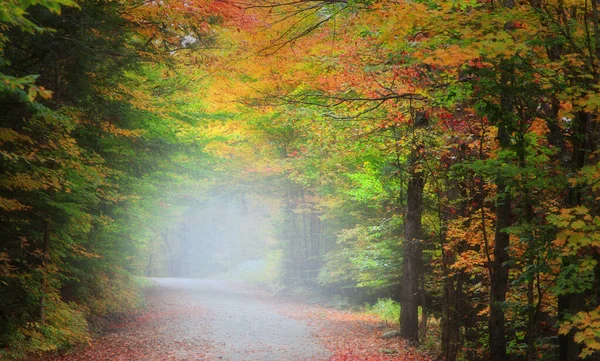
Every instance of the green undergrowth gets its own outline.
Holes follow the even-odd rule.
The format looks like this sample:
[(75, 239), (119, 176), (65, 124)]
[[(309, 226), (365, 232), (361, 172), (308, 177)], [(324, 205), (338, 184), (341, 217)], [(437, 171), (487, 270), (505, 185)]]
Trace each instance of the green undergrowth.
[(383, 321), (389, 323), (396, 324), (399, 322), (400, 314), (400, 304), (397, 302), (389, 298), (379, 298), (376, 303), (372, 305), (366, 304), (365, 307), (365, 312), (369, 314), (373, 314), (379, 317)]
[(9, 319), (7, 323), (2, 326), (4, 331), (0, 340), (0, 360), (28, 360), (49, 353), (58, 353), (69, 349), (76, 345), (90, 342), (95, 332), (99, 332), (111, 320), (118, 319), (136, 312), (145, 306), (142, 290), (152, 285), (152, 281), (144, 278), (133, 277), (124, 272), (113, 272), (110, 276), (106, 274), (100, 277), (94, 277), (94, 282), (79, 286), (69, 298), (74, 299), (68, 301), (64, 299), (65, 290), (55, 288), (48, 292), (45, 301), (45, 322), (41, 322), (39, 315), (39, 306), (29, 308), (29, 313)]
[[(327, 295), (308, 288), (300, 287), (287, 287), (281, 289), (279, 293), (286, 297), (296, 299), (302, 299), (311, 304), (315, 304), (334, 309), (366, 314), (373, 315), (386, 324), (389, 327), (382, 329), (382, 333), (392, 328), (400, 328), (399, 324), (401, 308), (400, 303), (390, 298), (379, 298), (376, 302), (359, 304), (350, 297), (339, 295)], [(431, 355), (438, 355), (440, 351), (441, 329), (441, 320), (435, 316), (429, 315), (427, 322), (427, 326), (425, 334), (421, 331), (419, 349), (422, 352)], [(419, 307), (419, 320), (421, 320), (422, 313), (422, 309)]]
[[(400, 303), (388, 298), (380, 298), (373, 305), (365, 304), (364, 313), (376, 315), (381, 320), (394, 327), (399, 328), (399, 324), (401, 308)], [(419, 350), (430, 355), (438, 355), (440, 351), (441, 331), (441, 321), (440, 319), (430, 315), (427, 321), (427, 326), (425, 334), (421, 329), (420, 337)], [(421, 307), (419, 307), (419, 319), (421, 322), (422, 312)]]
[(48, 303), (46, 321), (43, 325), (41, 322), (28, 322), (21, 325), (9, 324), (9, 331), (4, 341), (7, 346), (5, 349), (0, 350), (0, 360), (22, 360), (34, 355), (41, 355), (42, 353), (66, 349), (76, 344), (88, 342), (90, 339), (86, 317), (87, 313), (85, 308), (72, 302), (63, 302), (58, 299)]

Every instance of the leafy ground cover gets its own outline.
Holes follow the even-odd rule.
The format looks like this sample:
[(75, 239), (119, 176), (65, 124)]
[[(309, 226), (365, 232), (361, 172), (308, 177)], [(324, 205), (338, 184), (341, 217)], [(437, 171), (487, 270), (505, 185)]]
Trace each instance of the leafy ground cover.
[[(381, 334), (395, 326), (372, 314), (335, 309), (307, 302), (301, 298), (292, 299), (278, 296), (256, 287), (239, 284), (227, 284), (211, 280), (210, 287), (204, 286), (203, 281), (189, 280), (186, 286), (170, 284), (160, 287), (152, 287), (146, 291), (147, 310), (122, 322), (111, 324), (107, 330), (88, 345), (83, 346), (65, 355), (53, 355), (37, 361), (132, 360), (168, 360), (172, 361), (195, 360), (253, 360), (258, 359), (281, 360), (282, 355), (298, 355), (293, 349), (306, 347), (308, 341), (321, 345), (330, 352), (326, 356), (304, 353), (306, 357), (295, 356), (284, 361), (346, 361), (350, 360), (373, 361), (428, 361), (432, 359), (399, 339), (382, 339)], [(240, 331), (240, 322), (226, 321), (230, 326), (224, 331), (231, 336), (226, 340), (218, 336), (223, 330), (216, 330), (229, 317), (226, 312), (215, 312), (214, 303), (232, 305), (236, 298), (242, 301), (245, 307), (253, 308), (256, 312), (246, 312), (247, 327)], [(277, 333), (288, 338), (283, 348), (269, 335), (267, 321), (260, 317), (266, 310), (271, 314), (267, 319), (283, 321), (271, 325), (278, 328)], [(304, 333), (310, 340), (297, 340), (286, 326), (289, 322), (296, 323), (309, 332)], [(261, 337), (249, 347), (242, 333), (246, 329), (263, 330)]]
[(212, 359), (209, 354), (212, 348), (209, 335), (210, 315), (184, 292), (160, 292), (153, 288), (147, 291), (146, 296), (148, 306), (144, 312), (121, 322), (110, 324), (103, 334), (95, 339), (88, 345), (83, 345), (67, 354), (50, 356), (38, 361), (84, 361), (104, 360), (119, 361), (142, 360), (207, 360)]
[(309, 304), (299, 301), (277, 299), (271, 301), (282, 314), (305, 322), (313, 327), (313, 336), (319, 340), (332, 354), (328, 361), (344, 361), (351, 360), (374, 361), (428, 361), (434, 359), (398, 338), (386, 339), (380, 338), (384, 332), (392, 329), (396, 326), (383, 320), (376, 315), (362, 312), (355, 312), (347, 310), (340, 310), (319, 305)]

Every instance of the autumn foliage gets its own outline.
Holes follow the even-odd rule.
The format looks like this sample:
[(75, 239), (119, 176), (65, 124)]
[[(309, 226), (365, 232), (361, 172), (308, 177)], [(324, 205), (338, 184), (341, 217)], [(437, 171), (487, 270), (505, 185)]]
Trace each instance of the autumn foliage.
[[(168, 217), (179, 226), (189, 200), (200, 199), (225, 186), (266, 197), (277, 207), (277, 231), (272, 251), (280, 284), (344, 296), (358, 303), (389, 297), (402, 303), (400, 332), (407, 340), (446, 360), (573, 360), (600, 355), (600, 208), (599, 125), (600, 19), (596, 1), (541, 0), (537, 1), (286, 1), (256, 0), (244, 1), (78, 2), (49, 0), (11, 3), (0, 11), (0, 283), (1, 351), (10, 356), (61, 348), (88, 339), (86, 315), (125, 312), (139, 303), (131, 275), (154, 269), (152, 263), (167, 262), (164, 249), (170, 227), (157, 226), (157, 220)], [(360, 359), (361, 355), (339, 353), (336, 359)]]

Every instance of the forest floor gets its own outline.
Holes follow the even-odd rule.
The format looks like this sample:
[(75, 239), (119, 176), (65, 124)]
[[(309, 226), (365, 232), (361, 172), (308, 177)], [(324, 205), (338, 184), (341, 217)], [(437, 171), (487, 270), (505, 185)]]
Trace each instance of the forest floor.
[(380, 336), (386, 329), (384, 324), (373, 316), (345, 311), (341, 311), (274, 296), (258, 289), (212, 280), (170, 279), (155, 279), (155, 284), (146, 291), (148, 306), (145, 312), (125, 322), (113, 325), (101, 336), (97, 338), (88, 346), (77, 349), (66, 355), (50, 357), (45, 361), (71, 361), (98, 360), (131, 361), (145, 360), (276, 361), (324, 360), (335, 361), (357, 360), (366, 361), (408, 360), (429, 361), (428, 357), (407, 346), (397, 339), (384, 340)]

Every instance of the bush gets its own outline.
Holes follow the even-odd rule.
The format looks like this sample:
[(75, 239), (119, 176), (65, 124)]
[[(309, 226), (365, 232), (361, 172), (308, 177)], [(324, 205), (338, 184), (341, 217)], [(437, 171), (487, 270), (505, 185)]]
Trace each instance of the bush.
[(29, 355), (64, 349), (76, 344), (89, 342), (90, 338), (88, 330), (88, 325), (85, 316), (85, 311), (79, 306), (72, 302), (68, 303), (58, 300), (56, 296), (53, 301), (48, 303), (46, 324), (42, 325), (40, 322), (28, 322), (13, 329), (8, 336), (7, 349), (0, 351), (0, 360), (13, 360), (25, 358)]
[(384, 321), (397, 324), (399, 322), (400, 312), (400, 304), (397, 302), (389, 298), (381, 298), (373, 305), (367, 305), (366, 312), (372, 314), (376, 315)]
[(81, 304), (88, 306), (90, 315), (98, 316), (128, 314), (142, 307), (144, 300), (142, 296), (142, 292), (143, 284), (137, 279), (122, 269), (115, 267), (110, 273), (97, 271), (92, 278), (87, 279), (84, 286), (80, 286), (77, 297)]

